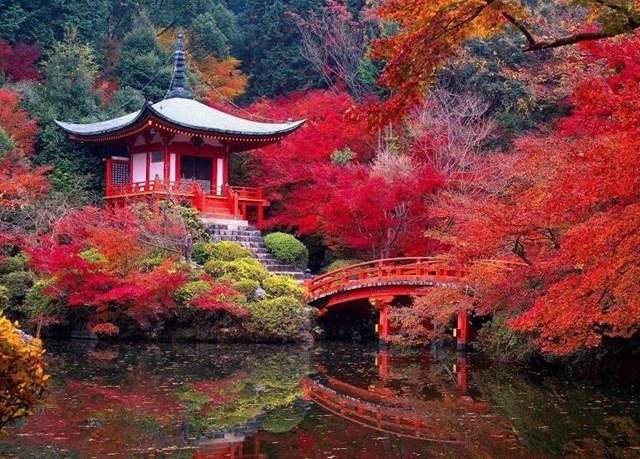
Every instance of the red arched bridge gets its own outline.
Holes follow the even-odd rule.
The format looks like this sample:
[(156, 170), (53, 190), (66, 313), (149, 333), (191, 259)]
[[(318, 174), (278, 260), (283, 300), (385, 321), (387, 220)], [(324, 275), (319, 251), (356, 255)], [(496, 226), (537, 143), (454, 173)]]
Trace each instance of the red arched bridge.
[[(357, 300), (368, 300), (371, 305), (379, 310), (378, 334), (381, 340), (388, 340), (390, 332), (388, 314), (391, 303), (399, 297), (421, 296), (432, 288), (455, 286), (470, 273), (467, 268), (452, 266), (440, 258), (417, 257), (404, 257), (377, 260), (356, 264), (315, 277), (306, 281), (307, 295), (307, 302), (319, 308), (319, 317), (323, 316), (334, 307)], [(468, 341), (468, 320), (466, 311), (459, 311), (458, 318), (457, 336), (459, 347), (465, 347)], [(496, 265), (509, 265), (509, 262), (488, 260), (481, 263)]]

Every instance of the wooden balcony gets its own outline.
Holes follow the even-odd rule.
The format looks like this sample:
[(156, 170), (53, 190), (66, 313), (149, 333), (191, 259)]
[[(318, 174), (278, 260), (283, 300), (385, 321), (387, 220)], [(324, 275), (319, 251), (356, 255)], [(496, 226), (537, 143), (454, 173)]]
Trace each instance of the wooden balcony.
[(250, 220), (251, 209), (255, 209), (254, 223), (261, 226), (264, 216), (264, 208), (270, 204), (264, 199), (262, 189), (255, 187), (238, 187), (225, 184), (220, 195), (215, 193), (205, 192), (198, 181), (165, 181), (157, 179), (149, 182), (134, 182), (107, 186), (105, 200), (110, 203), (117, 205), (125, 205), (132, 202), (173, 199), (177, 201), (187, 201), (205, 216), (212, 213), (214, 218), (242, 220)]

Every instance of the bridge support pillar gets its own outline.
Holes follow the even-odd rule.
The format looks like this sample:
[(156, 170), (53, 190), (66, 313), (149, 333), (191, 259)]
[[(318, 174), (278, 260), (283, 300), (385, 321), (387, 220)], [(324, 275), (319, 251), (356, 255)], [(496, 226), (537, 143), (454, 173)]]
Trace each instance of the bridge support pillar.
[(467, 358), (467, 354), (459, 354), (457, 359), (456, 372), (456, 381), (458, 388), (463, 392), (468, 392), (469, 376), (469, 367)]
[(394, 299), (394, 296), (385, 296), (383, 297), (378, 297), (370, 298), (369, 301), (373, 306), (379, 310), (379, 318), (377, 326), (378, 335), (381, 342), (388, 342), (390, 333), (389, 318), (389, 310), (390, 306)]
[(466, 309), (459, 311), (457, 317), (457, 332), (456, 336), (457, 340), (457, 350), (466, 350), (468, 345), (469, 335), (469, 326), (468, 313)]

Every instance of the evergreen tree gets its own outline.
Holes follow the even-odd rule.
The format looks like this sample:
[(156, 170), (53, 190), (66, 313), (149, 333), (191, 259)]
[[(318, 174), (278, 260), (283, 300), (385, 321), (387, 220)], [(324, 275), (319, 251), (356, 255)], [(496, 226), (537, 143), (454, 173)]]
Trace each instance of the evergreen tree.
[(306, 14), (307, 12), (324, 4), (316, 0), (277, 0), (266, 2), (259, 0), (230, 0), (229, 6), (238, 16), (241, 29), (244, 33), (244, 42), (234, 53), (243, 62), (242, 71), (251, 76), (247, 97), (271, 97), (297, 90), (318, 87), (321, 79), (313, 70), (310, 63), (301, 55), (299, 47), (300, 34), (290, 13)]
[(43, 66), (44, 80), (36, 89), (34, 99), (26, 102), (30, 113), (34, 114), (39, 118), (40, 128), (36, 149), (35, 163), (42, 165), (50, 165), (54, 167), (50, 180), (55, 189), (75, 190), (79, 199), (84, 198), (83, 194), (99, 188), (103, 168), (99, 157), (82, 144), (70, 141), (65, 133), (55, 124), (54, 120), (81, 122), (95, 121), (101, 118), (100, 96), (94, 89), (97, 71), (93, 49), (88, 45), (81, 44), (76, 31), (68, 31), (62, 42), (55, 42), (47, 55)]
[(20, 41), (48, 48), (56, 41), (62, 39), (67, 29), (74, 28), (83, 42), (88, 42), (94, 45), (100, 44), (107, 30), (107, 25), (112, 12), (118, 9), (118, 3), (111, 0), (93, 0), (89, 2), (85, 0), (0, 0), (0, 36), (12, 43)]
[(127, 86), (142, 92), (145, 98), (155, 101), (161, 100), (164, 96), (170, 85), (172, 70), (172, 56), (162, 50), (153, 27), (147, 15), (143, 13), (138, 16), (131, 31), (125, 36), (121, 46), (120, 59), (114, 70), (116, 76), (120, 81), (122, 86)]

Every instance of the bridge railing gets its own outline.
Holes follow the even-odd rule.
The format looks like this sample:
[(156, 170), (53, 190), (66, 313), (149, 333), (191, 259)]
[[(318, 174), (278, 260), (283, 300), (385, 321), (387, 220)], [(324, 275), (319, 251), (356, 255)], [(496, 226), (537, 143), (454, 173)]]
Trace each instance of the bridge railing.
[(353, 265), (330, 272), (307, 281), (308, 298), (312, 300), (328, 295), (336, 291), (344, 289), (360, 284), (366, 284), (375, 282), (388, 283), (395, 281), (411, 282), (423, 280), (427, 278), (438, 278), (458, 279), (467, 275), (469, 271), (463, 268), (455, 268), (448, 266), (444, 260), (431, 257), (403, 257), (377, 260)]

